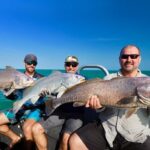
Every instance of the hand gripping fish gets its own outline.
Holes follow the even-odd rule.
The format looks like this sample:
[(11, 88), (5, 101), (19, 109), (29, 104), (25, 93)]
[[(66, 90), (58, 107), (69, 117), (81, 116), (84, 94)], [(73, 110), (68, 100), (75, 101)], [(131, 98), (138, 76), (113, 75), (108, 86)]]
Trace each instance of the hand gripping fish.
[(134, 78), (124, 77), (120, 77), (109, 80), (107, 80), (95, 79), (89, 80), (77, 85), (72, 87), (65, 92), (60, 98), (46, 101), (45, 103), (45, 107), (47, 115), (50, 115), (56, 108), (65, 103), (74, 102), (73, 106), (78, 106), (85, 105), (87, 100), (93, 95), (97, 95), (102, 106), (109, 107), (126, 108), (130, 108), (128, 112), (128, 117), (133, 113), (135, 112), (137, 108), (145, 108), (150, 107), (150, 77), (138, 77)]
[(40, 79), (36, 80), (32, 86), (25, 89), (24, 88), (23, 94), (23, 98), (20, 100), (16, 101), (13, 105), (13, 110), (16, 114), (20, 108), (28, 101), (31, 101), (34, 105), (37, 102), (40, 96), (41, 91), (46, 90), (50, 93), (53, 93), (58, 92), (57, 98), (58, 97), (59, 97), (63, 94), (66, 89), (76, 84), (78, 84), (84, 81), (85, 78), (80, 75), (68, 73), (62, 73), (58, 71), (57, 71), (46, 77), (44, 77)]
[(13, 68), (9, 66), (7, 66), (6, 69), (0, 71), (0, 89), (4, 94), (4, 95), (8, 96), (10, 94), (15, 90), (18, 89), (22, 89), (31, 85), (34, 81), (33, 79), (23, 73), (20, 72)]

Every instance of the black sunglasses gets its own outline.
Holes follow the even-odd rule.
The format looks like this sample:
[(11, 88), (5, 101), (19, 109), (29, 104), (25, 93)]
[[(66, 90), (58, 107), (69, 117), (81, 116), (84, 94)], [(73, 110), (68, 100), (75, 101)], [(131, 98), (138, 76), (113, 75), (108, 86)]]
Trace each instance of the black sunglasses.
[(27, 65), (32, 65), (32, 63), (35, 67), (37, 64), (37, 62), (35, 61), (29, 61), (31, 62), (26, 62)]
[(78, 63), (76, 62), (65, 62), (65, 66), (70, 67), (68, 66), (77, 67), (78, 65)]
[(126, 54), (122, 54), (121, 57), (121, 59), (128, 59), (130, 57), (132, 59), (136, 59), (140, 56), (137, 54), (129, 54), (131, 55)]

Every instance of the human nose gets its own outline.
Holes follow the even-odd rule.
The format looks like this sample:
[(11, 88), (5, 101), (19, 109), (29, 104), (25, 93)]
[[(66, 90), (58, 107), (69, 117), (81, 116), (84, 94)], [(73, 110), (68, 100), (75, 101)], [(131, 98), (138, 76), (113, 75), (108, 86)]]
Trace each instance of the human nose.
[(71, 64), (69, 67), (69, 68), (73, 68)]
[(128, 56), (127, 60), (130, 61), (132, 60), (130, 56)]
[(29, 66), (36, 67), (34, 66), (36, 65), (32, 64)]

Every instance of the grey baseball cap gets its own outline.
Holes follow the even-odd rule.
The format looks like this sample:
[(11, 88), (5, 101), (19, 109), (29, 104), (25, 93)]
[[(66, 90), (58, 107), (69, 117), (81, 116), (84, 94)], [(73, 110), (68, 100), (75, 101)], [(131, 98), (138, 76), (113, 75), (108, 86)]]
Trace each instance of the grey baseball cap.
[(34, 61), (37, 63), (37, 57), (33, 54), (27, 54), (24, 59), (25, 64), (26, 63)]

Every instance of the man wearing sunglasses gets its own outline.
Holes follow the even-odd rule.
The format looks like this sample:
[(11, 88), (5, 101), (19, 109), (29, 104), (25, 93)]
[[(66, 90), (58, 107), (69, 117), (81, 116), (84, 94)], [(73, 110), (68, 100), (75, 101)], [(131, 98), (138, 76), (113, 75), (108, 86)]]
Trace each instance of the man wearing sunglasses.
[[(68, 141), (71, 134), (73, 132), (82, 126), (83, 122), (82, 123), (83, 116), (82, 116), (84, 112), (84, 108), (83, 106), (81, 107), (74, 108), (71, 103), (70, 105), (69, 103), (61, 107), (62, 111), (66, 113), (70, 114), (70, 118), (66, 119), (61, 132), (61, 136), (60, 141), (59, 150), (68, 150)], [(78, 63), (78, 58), (75, 56), (68, 56), (65, 60), (64, 67), (65, 65), (65, 71), (68, 73), (72, 73), (76, 74), (78, 69), (79, 61)], [(74, 118), (76, 119), (73, 119)]]
[(24, 59), (25, 67), (25, 74), (35, 79), (37, 79), (42, 77), (44, 76), (36, 72), (36, 70), (35, 70), (38, 63), (37, 61), (37, 57), (36, 56), (32, 54), (27, 54), (29, 55), (26, 55)]
[[(79, 149), (86, 150), (104, 150), (108, 149), (115, 150), (150, 150), (150, 119), (149, 114), (147, 109), (140, 108), (133, 114), (127, 118), (126, 115), (128, 110), (124, 109), (112, 108), (104, 108), (99, 111), (99, 118), (98, 122), (94, 123), (88, 124), (82, 128), (81, 128), (74, 133), (69, 140), (70, 150), (75, 150)], [(147, 75), (142, 74), (140, 70), (139, 71), (139, 67), (141, 60), (141, 56), (139, 48), (133, 45), (127, 45), (121, 50), (119, 58), (121, 69), (116, 73), (111, 74), (105, 77), (106, 80), (112, 79), (112, 78), (124, 76), (125, 77), (141, 77)], [(102, 108), (102, 107), (96, 95), (93, 95), (87, 102), (86, 107), (90, 107), (94, 109)]]
[[(38, 149), (42, 150), (46, 150), (48, 149), (48, 145), (47, 140), (45, 133), (49, 133), (47, 134), (49, 135), (54, 133), (50, 131), (56, 130), (53, 128), (58, 127), (57, 129), (60, 131), (61, 130), (61, 135), (60, 144), (58, 149), (61, 150), (67, 150), (68, 148), (68, 140), (72, 132), (81, 127), (83, 123), (82, 120), (83, 119), (84, 107), (73, 107), (71, 103), (70, 105), (69, 103), (59, 107), (59, 108), (55, 110), (55, 112), (44, 121), (41, 121), (33, 126), (33, 133), (34, 139)], [(77, 73), (78, 65), (79, 65), (78, 58), (75, 56), (68, 56), (65, 60), (64, 66), (67, 73), (71, 73), (75, 74)], [(50, 149), (53, 149), (51, 146)], [(60, 129), (62, 128), (62, 130)]]
[[(28, 112), (26, 116), (26, 114), (21, 117), (24, 117), (26, 119), (24, 123), (23, 122), (23, 127), (22, 127), (25, 137), (25, 138), (27, 142), (25, 145), (26, 147), (26, 149), (31, 149), (32, 146), (31, 141), (33, 141), (32, 130), (32, 126), (37, 122), (40, 120), (42, 111), (39, 106), (39, 108), (34, 107), (37, 105), (40, 105), (40, 103), (43, 103), (43, 99), (42, 96), (34, 106), (31, 102), (28, 102), (24, 105), (25, 109), (32, 106), (31, 110), (30, 108), (29, 114)], [(25, 67), (25, 71), (24, 73), (28, 76), (29, 76), (35, 80), (39, 79), (39, 78), (43, 77), (43, 75), (39, 73), (37, 73), (36, 69), (37, 63), (38, 65), (37, 57), (33, 54), (27, 54), (24, 59)]]
[(75, 56), (68, 56), (65, 60), (65, 64), (64, 64), (66, 72), (69, 73), (74, 73), (75, 74), (76, 73), (78, 69), (78, 63), (79, 65), (78, 60), (79, 59)]
[[(41, 113), (41, 110), (34, 107), (30, 110), (26, 111), (26, 109), (28, 109), (29, 105), (31, 108), (31, 104), (30, 103), (26, 103), (22, 109), (21, 109), (17, 115), (14, 114), (12, 110), (12, 109), (4, 111), (3, 113), (0, 113), (0, 133), (1, 133), (7, 136), (12, 140), (10, 145), (9, 146), (11, 149), (12, 147), (12, 146), (20, 140), (20, 137), (10, 129), (9, 128), (6, 124), (11, 123), (15, 123), (18, 121), (26, 119), (23, 125), (23, 130), (25, 137), (27, 141), (31, 141), (32, 139), (31, 129), (33, 124), (37, 121), (39, 121)], [(36, 80), (44, 76), (38, 73), (37, 73), (35, 69), (37, 64), (37, 57), (33, 54), (29, 54), (24, 57), (25, 68), (25, 74)], [(18, 100), (22, 98), (23, 90), (17, 90), (15, 91), (6, 98), (13, 100)], [(41, 99), (40, 98), (39, 103), (43, 101), (43, 99)]]

